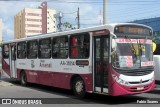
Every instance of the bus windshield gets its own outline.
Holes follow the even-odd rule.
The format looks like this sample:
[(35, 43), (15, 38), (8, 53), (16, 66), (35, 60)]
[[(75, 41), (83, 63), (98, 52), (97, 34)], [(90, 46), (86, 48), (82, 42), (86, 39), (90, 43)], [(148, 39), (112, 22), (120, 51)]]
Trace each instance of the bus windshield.
[(152, 40), (148, 39), (133, 39), (124, 38), (120, 38), (116, 39), (116, 41), (117, 44), (115, 48), (116, 48), (114, 54), (112, 54), (112, 63), (115, 68), (126, 69), (131, 69), (129, 68), (135, 69), (143, 67), (153, 66), (154, 62), (153, 64), (153, 58), (152, 54), (153, 56), (152, 47)]

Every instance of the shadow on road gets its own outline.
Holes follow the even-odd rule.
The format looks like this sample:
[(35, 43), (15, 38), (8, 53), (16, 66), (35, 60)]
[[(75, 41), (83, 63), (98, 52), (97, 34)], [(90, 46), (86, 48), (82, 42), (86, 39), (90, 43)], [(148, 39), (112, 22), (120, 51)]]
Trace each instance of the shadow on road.
[[(121, 104), (136, 103), (138, 99), (139, 100), (144, 100), (148, 99), (146, 97), (142, 97), (133, 95), (119, 96), (115, 97), (106, 95), (94, 94), (87, 93), (85, 97), (86, 98), (80, 99), (76, 98), (72, 92), (73, 91), (58, 88), (47, 86), (35, 84), (31, 84), (31, 83), (25, 88), (28, 88), (40, 91), (45, 92), (52, 94), (59, 95), (64, 97), (66, 98), (58, 98), (57, 99), (61, 99), (61, 102), (58, 103), (60, 104), (60, 103), (63, 104), (98, 104), (96, 103), (101, 104), (108, 104), (112, 105)], [(20, 83), (20, 82), (8, 80), (4, 80), (4, 81), (11, 82), (11, 83), (16, 85), (21, 86)], [(55, 99), (57, 98), (55, 98), (53, 98)], [(55, 102), (57, 103), (59, 102), (57, 102)]]
[(155, 89), (155, 90), (148, 92), (148, 93), (160, 95), (160, 90)]

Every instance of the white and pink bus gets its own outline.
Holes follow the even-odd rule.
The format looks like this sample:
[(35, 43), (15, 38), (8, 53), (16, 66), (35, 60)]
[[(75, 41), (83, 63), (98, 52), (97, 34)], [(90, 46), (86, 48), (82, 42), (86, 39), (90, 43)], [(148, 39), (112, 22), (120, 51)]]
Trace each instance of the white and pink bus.
[(152, 48), (152, 29), (147, 26), (139, 24), (122, 23), (120, 24), (111, 24), (87, 28), (55, 33), (46, 34), (38, 35), (6, 42), (3, 43), (2, 50), (2, 55), (3, 57), (2, 62), (4, 71), (10, 78), (20, 80), (22, 85), (27, 85), (27, 83), (33, 83), (62, 88), (67, 89), (72, 89), (77, 97), (83, 97), (86, 92), (92, 93), (96, 93), (107, 94), (112, 96), (116, 96), (130, 94), (136, 94), (149, 91), (154, 89), (155, 84), (154, 77), (154, 66)]

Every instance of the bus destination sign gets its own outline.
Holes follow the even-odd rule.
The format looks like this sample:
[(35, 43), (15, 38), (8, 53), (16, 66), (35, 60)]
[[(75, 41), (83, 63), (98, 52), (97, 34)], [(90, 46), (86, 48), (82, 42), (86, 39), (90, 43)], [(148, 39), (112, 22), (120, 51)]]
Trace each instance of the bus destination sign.
[(116, 27), (115, 28), (115, 33), (124, 33), (129, 34), (142, 35), (151, 35), (151, 32), (149, 28), (140, 27), (136, 26), (118, 26)]

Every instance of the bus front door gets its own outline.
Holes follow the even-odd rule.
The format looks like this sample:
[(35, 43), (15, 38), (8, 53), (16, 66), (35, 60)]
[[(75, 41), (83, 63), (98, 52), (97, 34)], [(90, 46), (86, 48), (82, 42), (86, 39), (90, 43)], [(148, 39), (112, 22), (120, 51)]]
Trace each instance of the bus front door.
[(97, 92), (104, 93), (108, 93), (108, 71), (109, 71), (108, 67), (109, 57), (109, 37), (103, 36), (99, 36), (101, 37), (95, 37), (94, 40), (94, 76), (93, 74), (94, 82), (94, 91)]
[(10, 49), (10, 56), (9, 54), (10, 58), (10, 77), (12, 78), (16, 78), (16, 46), (14, 45), (15, 46), (11, 46)]

